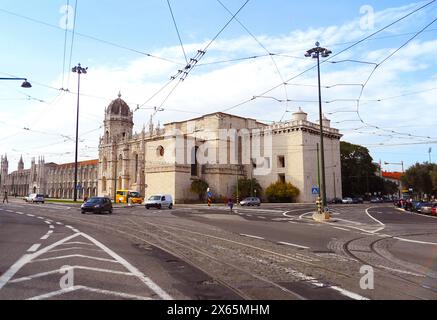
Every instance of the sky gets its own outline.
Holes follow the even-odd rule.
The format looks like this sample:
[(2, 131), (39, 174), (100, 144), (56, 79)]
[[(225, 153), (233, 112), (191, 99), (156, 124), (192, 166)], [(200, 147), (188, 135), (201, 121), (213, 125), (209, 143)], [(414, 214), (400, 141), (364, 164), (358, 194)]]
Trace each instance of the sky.
[[(437, 104), (437, 63), (435, 57), (437, 46), (437, 2), (385, 1), (331, 1), (259, 0), (76, 0), (0, 0), (0, 77), (26, 77), (32, 84), (32, 89), (22, 89), (19, 81), (0, 81), (0, 154), (8, 154), (10, 170), (15, 170), (21, 154), (28, 169), (32, 157), (44, 156), (47, 162), (65, 163), (74, 162), (74, 144), (77, 96), (77, 74), (71, 73), (71, 67), (80, 63), (90, 69), (81, 77), (79, 160), (97, 159), (99, 138), (103, 133), (104, 110), (119, 92), (132, 109), (142, 108), (134, 113), (135, 131), (141, 131), (156, 107), (164, 109), (155, 115), (154, 121), (162, 124), (194, 118), (202, 114), (222, 111), (245, 117), (255, 118), (268, 124), (288, 120), (299, 107), (308, 113), (310, 121), (318, 119), (317, 71), (315, 61), (304, 57), (305, 52), (315, 46), (316, 41), (333, 51), (332, 56), (321, 64), (323, 110), (333, 126), (341, 130), (343, 140), (368, 147), (374, 160), (383, 162), (383, 170), (400, 171), (402, 161), (406, 169), (413, 163), (437, 160), (436, 108)], [(175, 80), (164, 86), (199, 50), (205, 50), (204, 54), (183, 82)], [(428, 3), (432, 3), (364, 41), (360, 41)], [(234, 20), (230, 18), (241, 8)]]

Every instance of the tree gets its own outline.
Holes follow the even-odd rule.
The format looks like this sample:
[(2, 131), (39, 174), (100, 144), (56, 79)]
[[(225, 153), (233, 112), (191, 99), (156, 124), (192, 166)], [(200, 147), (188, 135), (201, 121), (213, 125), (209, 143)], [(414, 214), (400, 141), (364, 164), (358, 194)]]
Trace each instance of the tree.
[(437, 165), (435, 164), (425, 163), (421, 164), (417, 163), (408, 169), (405, 174), (402, 178), (402, 183), (405, 188), (412, 188), (415, 193), (425, 194), (430, 195), (432, 194), (437, 195)]
[(381, 182), (376, 175), (377, 167), (374, 163), (368, 149), (362, 146), (356, 145), (346, 142), (341, 142), (340, 146), (342, 173), (342, 183), (343, 193), (350, 196), (357, 195), (363, 195), (370, 192), (379, 192), (383, 191), (374, 189), (383, 189)]
[(341, 152), (342, 178), (342, 183), (343, 193), (348, 196), (361, 196), (367, 193), (375, 193), (375, 192), (387, 195), (391, 195), (397, 193), (398, 187), (395, 182), (388, 181), (377, 175), (378, 166), (374, 164), (368, 149), (362, 146), (353, 144), (346, 142), (341, 142), (340, 146)]
[(198, 195), (199, 197), (199, 201), (201, 201), (203, 200), (208, 188), (208, 184), (203, 180), (194, 180), (191, 184), (190, 191)]
[[(238, 179), (238, 195), (239, 199), (242, 199), (253, 196), (261, 197), (262, 195), (262, 188), (258, 181), (254, 177), (253, 179), (241, 178), (243, 179)], [(237, 195), (237, 190), (235, 190), (234, 195), (235, 198)]]
[(266, 196), (269, 202), (279, 203), (288, 202), (295, 202), (301, 191), (290, 183), (282, 182), (278, 181), (278, 182), (271, 184), (266, 190)]

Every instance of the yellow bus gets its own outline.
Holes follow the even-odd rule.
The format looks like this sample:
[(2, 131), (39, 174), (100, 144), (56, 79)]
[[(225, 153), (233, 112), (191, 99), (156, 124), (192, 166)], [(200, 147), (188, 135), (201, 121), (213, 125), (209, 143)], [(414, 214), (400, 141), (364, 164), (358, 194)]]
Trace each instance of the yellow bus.
[(144, 200), (141, 196), (139, 192), (128, 190), (117, 190), (116, 193), (116, 203), (129, 203), (129, 202), (133, 204), (142, 204)]

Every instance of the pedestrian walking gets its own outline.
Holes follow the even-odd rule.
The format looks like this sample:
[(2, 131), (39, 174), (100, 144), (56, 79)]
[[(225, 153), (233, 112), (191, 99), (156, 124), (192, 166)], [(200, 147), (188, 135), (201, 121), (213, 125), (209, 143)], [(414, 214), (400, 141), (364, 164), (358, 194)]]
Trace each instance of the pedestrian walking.
[(232, 198), (229, 198), (228, 201), (228, 205), (230, 209), (231, 214), (233, 211), (233, 209), (234, 203)]
[(4, 192), (3, 203), (6, 203), (4, 202), (8, 203), (8, 192), (5, 190)]

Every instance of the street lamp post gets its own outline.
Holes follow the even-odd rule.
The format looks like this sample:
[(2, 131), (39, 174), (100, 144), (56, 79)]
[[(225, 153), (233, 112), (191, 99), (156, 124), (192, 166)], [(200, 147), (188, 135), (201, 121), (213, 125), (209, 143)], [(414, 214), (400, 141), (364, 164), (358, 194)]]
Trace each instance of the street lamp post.
[(77, 73), (78, 75), (78, 85), (77, 106), (77, 113), (76, 126), (75, 157), (75, 164), (74, 185), (74, 202), (78, 201), (77, 200), (77, 192), (78, 187), (77, 183), (78, 175), (78, 145), (79, 123), (79, 117), (80, 95), (80, 82), (81, 74), (87, 74), (88, 67), (84, 68), (83, 68), (79, 62), (78, 66), (76, 66), (72, 68), (72, 72)]
[(327, 205), (326, 188), (325, 163), (324, 152), (324, 145), (323, 122), (322, 101), (321, 88), (320, 65), (320, 57), (327, 58), (333, 52), (325, 48), (320, 47), (320, 43), (316, 41), (316, 47), (309, 50), (305, 53), (305, 57), (310, 57), (317, 60), (318, 74), (318, 83), (319, 105), (319, 111), (320, 133), (320, 143), (321, 177), (321, 189), (322, 203), (324, 209)]
[(24, 81), (21, 86), (23, 88), (32, 88), (32, 85), (28, 82), (26, 78), (18, 78), (13, 77), (9, 78), (0, 78), (0, 80), (13, 80), (11, 81), (15, 80)]
[(394, 163), (384, 162), (385, 165), (398, 165), (402, 166), (402, 173), (405, 173), (404, 168), (404, 162), (402, 161), (399, 163)]

